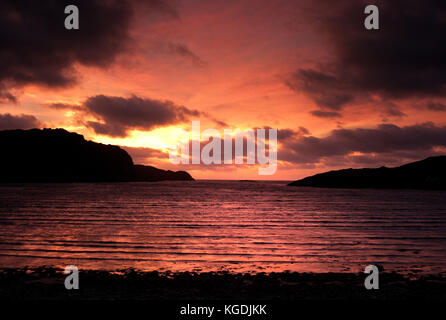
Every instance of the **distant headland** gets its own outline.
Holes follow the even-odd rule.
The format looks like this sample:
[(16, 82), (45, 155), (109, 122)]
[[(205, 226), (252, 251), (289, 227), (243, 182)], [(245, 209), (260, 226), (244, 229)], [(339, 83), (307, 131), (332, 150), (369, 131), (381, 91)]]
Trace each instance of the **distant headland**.
[(360, 169), (346, 169), (327, 172), (304, 178), (288, 184), (291, 186), (303, 186), (333, 188), (364, 188), (387, 189), (413, 189), (446, 190), (446, 156), (437, 156), (391, 168), (383, 167), (372, 169), (368, 168)]
[(150, 166), (134, 165), (131, 157), (126, 151), (117, 146), (101, 144), (86, 140), (80, 134), (69, 132), (63, 129), (33, 129), (29, 130), (12, 130), (0, 131), (0, 146), (1, 150), (0, 165), (0, 182), (105, 182), (138, 181), (187, 180), (194, 180), (186, 171), (178, 171), (162, 170)]

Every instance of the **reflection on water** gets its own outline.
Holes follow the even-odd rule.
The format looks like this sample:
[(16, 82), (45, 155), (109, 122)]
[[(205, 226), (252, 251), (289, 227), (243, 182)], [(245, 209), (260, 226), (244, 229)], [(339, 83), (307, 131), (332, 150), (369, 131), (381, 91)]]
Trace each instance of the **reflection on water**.
[(437, 191), (367, 190), (323, 189), (287, 187), (285, 182), (262, 182), (197, 181), (193, 182), (74, 184), (29, 184), (0, 186), (0, 267), (37, 266), (47, 265), (62, 266), (73, 264), (85, 269), (112, 269), (132, 267), (145, 270), (198, 271), (221, 270), (264, 272), (284, 270), (318, 272), (363, 270), (366, 264), (382, 264), (386, 270), (426, 272), (438, 273), (446, 270), (446, 193)]

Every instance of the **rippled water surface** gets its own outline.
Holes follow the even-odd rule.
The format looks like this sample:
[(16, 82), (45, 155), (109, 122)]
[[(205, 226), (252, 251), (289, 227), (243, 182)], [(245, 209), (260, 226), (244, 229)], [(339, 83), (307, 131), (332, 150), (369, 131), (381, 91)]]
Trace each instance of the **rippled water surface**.
[(427, 191), (322, 189), (289, 187), (283, 182), (194, 181), (187, 182), (91, 184), (29, 184), (0, 186), (0, 267), (40, 266), (44, 265), (61, 266), (74, 264), (81, 268), (109, 270), (132, 267), (145, 270), (198, 271), (221, 270), (261, 272), (290, 270), (318, 272), (363, 270), (366, 264), (380, 264), (389, 271), (440, 273), (446, 271), (446, 192)]

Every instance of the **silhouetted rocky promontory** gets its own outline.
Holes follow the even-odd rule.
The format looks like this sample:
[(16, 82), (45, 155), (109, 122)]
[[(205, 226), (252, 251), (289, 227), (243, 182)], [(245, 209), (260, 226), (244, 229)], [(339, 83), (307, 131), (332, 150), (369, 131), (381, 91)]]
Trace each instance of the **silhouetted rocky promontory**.
[(125, 181), (150, 181), (173, 180), (194, 180), (187, 172), (181, 171), (176, 172), (163, 170), (148, 166), (134, 165), (132, 159), (127, 152), (117, 146), (101, 144), (85, 140), (83, 136), (76, 133), (72, 133), (62, 129), (32, 129), (30, 130), (14, 130), (0, 131), (0, 148), (1, 152), (0, 163), (0, 182), (102, 182)]
[(366, 188), (389, 189), (431, 189), (446, 190), (446, 156), (429, 157), (423, 160), (392, 168), (382, 167), (374, 169), (367, 168), (363, 169), (345, 169), (318, 174), (290, 183), (291, 186), (304, 186), (334, 188)]

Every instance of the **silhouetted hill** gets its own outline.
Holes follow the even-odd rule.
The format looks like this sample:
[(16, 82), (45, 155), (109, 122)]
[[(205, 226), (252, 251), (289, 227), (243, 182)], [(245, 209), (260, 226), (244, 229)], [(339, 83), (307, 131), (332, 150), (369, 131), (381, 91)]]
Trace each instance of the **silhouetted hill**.
[(129, 154), (118, 146), (106, 145), (85, 140), (83, 136), (75, 133), (71, 133), (63, 129), (33, 129), (29, 130), (16, 130), (0, 131), (0, 148), (1, 152), (0, 163), (0, 182), (72, 182), (141, 181), (180, 180), (194, 180), (187, 172), (177, 172), (161, 170), (153, 167), (135, 166)]
[(194, 180), (187, 172), (183, 171), (176, 171), (176, 172), (169, 170), (163, 170), (150, 166), (138, 165), (134, 165), (134, 171), (136, 175), (136, 181), (149, 181), (172, 180)]
[(318, 174), (290, 183), (291, 186), (304, 186), (334, 188), (368, 188), (391, 189), (446, 189), (446, 156), (429, 157), (427, 159), (392, 168), (383, 167), (374, 169), (345, 169)]

